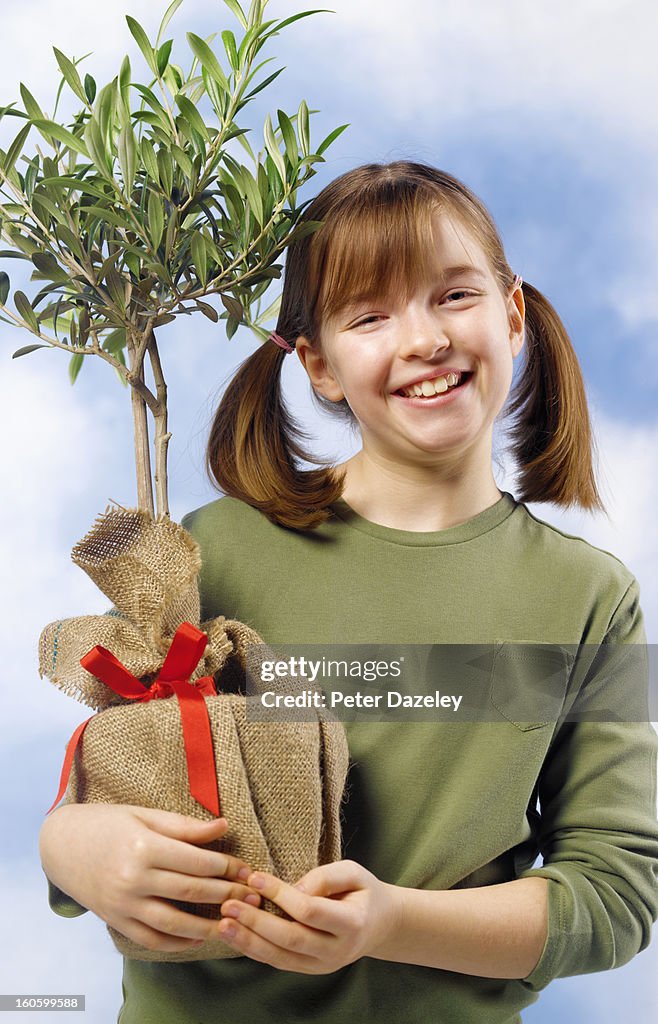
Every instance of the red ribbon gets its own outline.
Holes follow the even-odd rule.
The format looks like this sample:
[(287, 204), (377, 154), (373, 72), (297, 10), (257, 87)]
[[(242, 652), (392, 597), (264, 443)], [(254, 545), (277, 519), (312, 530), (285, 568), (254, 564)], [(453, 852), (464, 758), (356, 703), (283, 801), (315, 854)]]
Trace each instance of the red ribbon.
[[(212, 737), (205, 696), (216, 695), (214, 679), (208, 675), (191, 684), (189, 679), (206, 647), (207, 635), (188, 622), (183, 622), (175, 634), (161, 670), (151, 687), (146, 687), (109, 651), (98, 644), (79, 660), (84, 668), (107, 685), (117, 694), (129, 700), (143, 702), (175, 695), (179, 705), (191, 796), (215, 816), (220, 816), (220, 808)], [(59, 803), (66, 790), (76, 750), (86, 727), (95, 715), (78, 726), (68, 744), (61, 775), (58, 794), (48, 813)]]

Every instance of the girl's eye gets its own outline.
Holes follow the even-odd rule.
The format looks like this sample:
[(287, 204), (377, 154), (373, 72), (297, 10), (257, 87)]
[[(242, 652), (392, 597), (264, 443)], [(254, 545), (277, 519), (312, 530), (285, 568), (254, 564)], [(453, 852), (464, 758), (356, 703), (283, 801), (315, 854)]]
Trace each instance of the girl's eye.
[(456, 290), (450, 293), (446, 296), (446, 300), (452, 297), (457, 296), (456, 301), (460, 301), (460, 297), (469, 296), (473, 294), (473, 293), (467, 290), (460, 289), (462, 290)]
[(367, 324), (380, 318), (376, 315), (372, 315), (363, 319), (363, 320), (359, 321), (352, 326), (359, 327)]

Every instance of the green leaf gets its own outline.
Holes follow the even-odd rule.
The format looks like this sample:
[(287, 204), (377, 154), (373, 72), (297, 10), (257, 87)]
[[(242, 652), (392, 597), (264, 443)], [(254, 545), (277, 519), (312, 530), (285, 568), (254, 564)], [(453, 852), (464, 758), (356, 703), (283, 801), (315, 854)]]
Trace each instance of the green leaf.
[(285, 185), (286, 179), (286, 175), (285, 162), (278, 146), (273, 129), (270, 115), (268, 113), (265, 124), (264, 131), (264, 137), (266, 149), (270, 155), (279, 175), (282, 184)]
[(288, 236), (288, 242), (293, 240), (297, 241), (318, 230), (324, 222), (322, 221), (303, 221), (296, 226)]
[(299, 156), (297, 139), (292, 122), (284, 111), (279, 109), (277, 112), (278, 119), (284, 142), (287, 156), (293, 168), (297, 166)]
[(39, 272), (47, 277), (47, 279), (54, 282), (63, 283), (69, 281), (69, 273), (62, 267), (51, 253), (39, 252), (32, 253), (32, 261)]
[(263, 226), (264, 213), (263, 209), (262, 198), (256, 181), (247, 167), (241, 164), (242, 180), (249, 205), (259, 226)]
[(38, 103), (34, 97), (24, 84), (20, 82), (20, 91), (27, 114), (32, 119), (40, 119), (44, 120), (45, 116)]
[(268, 320), (278, 315), (282, 299), (282, 295), (280, 293), (275, 300), (259, 315), (255, 323), (261, 325)]
[(125, 109), (130, 111), (130, 95), (131, 73), (131, 67), (129, 57), (126, 55), (123, 60), (120, 68), (119, 77), (119, 88)]
[(203, 237), (199, 232), (195, 232), (192, 236), (191, 243), (191, 248), (192, 258), (200, 281), (205, 286), (207, 279), (207, 255)]
[(283, 72), (284, 68), (281, 68), (272, 74), (245, 96), (239, 105), (238, 110), (250, 99), (258, 93), (265, 89), (272, 82)]
[(182, 94), (180, 93), (174, 98), (182, 114), (194, 129), (204, 138), (206, 142), (210, 142), (210, 134), (199, 112), (192, 102)]
[(38, 349), (45, 348), (49, 348), (52, 346), (41, 344), (32, 344), (27, 346), (22, 347), (17, 350), (12, 354), (12, 358), (17, 358), (26, 354), (28, 354)]
[(84, 79), (84, 91), (87, 99), (90, 105), (93, 104), (96, 94), (97, 88), (95, 79), (91, 75), (87, 73)]
[(8, 174), (13, 168), (26, 140), (33, 123), (29, 122), (22, 127), (12, 143), (6, 155), (2, 161), (2, 168), (5, 174)]
[(124, 311), (126, 304), (126, 279), (112, 267), (106, 273), (105, 278), (110, 295), (117, 306)]
[(142, 26), (133, 18), (129, 15), (126, 15), (126, 20), (130, 31), (138, 45), (147, 63), (153, 74), (157, 76), (158, 72), (154, 51)]
[(233, 32), (229, 30), (225, 30), (221, 34), (227, 56), (233, 70), (237, 71), (239, 67), (239, 60), (235, 38)]
[(211, 76), (224, 92), (229, 93), (230, 87), (227, 79), (222, 69), (216, 56), (208, 44), (202, 39), (194, 33), (188, 32), (187, 37), (190, 46), (194, 54)]
[(298, 117), (298, 129), (301, 146), (304, 156), (310, 155), (310, 138), (309, 111), (305, 100), (302, 100), (299, 108)]
[(38, 208), (40, 207), (48, 213), (59, 224), (66, 224), (66, 217), (61, 208), (48, 197), (42, 193), (40, 185), (38, 189), (33, 193), (32, 200), (32, 206), (39, 219), (47, 219), (42, 217)]
[(234, 336), (237, 330), (240, 325), (239, 321), (229, 315), (228, 320), (227, 318), (226, 335), (229, 340)]
[(10, 279), (6, 272), (0, 270), (0, 302), (3, 306), (6, 304), (10, 288)]
[[(335, 11), (326, 9), (320, 9), (316, 10), (312, 10), (299, 13), (279, 22), (276, 28), (276, 34), (283, 28), (287, 27), (288, 25), (301, 19), (318, 13), (336, 13)], [(269, 33), (270, 36), (275, 33)]]
[(39, 327), (36, 315), (27, 297), (24, 292), (17, 290), (14, 294), (14, 301), (17, 311), (32, 331), (37, 334), (39, 333)]
[(133, 252), (126, 252), (124, 255), (124, 261), (125, 265), (135, 278), (139, 280), (141, 263), (140, 258)]
[(176, 65), (170, 63), (164, 72), (163, 79), (169, 88), (171, 93), (174, 94), (182, 89), (184, 80), (182, 70)]
[(130, 197), (134, 183), (137, 157), (137, 150), (135, 136), (129, 120), (119, 133), (118, 142), (118, 154), (124, 186), (124, 191), (126, 196)]
[(53, 137), (70, 149), (87, 158), (90, 156), (89, 152), (81, 138), (75, 135), (63, 127), (50, 120), (43, 120), (38, 118), (31, 121), (49, 143)]
[(156, 47), (160, 47), (162, 38), (171, 19), (178, 9), (183, 1), (184, 0), (174, 0), (167, 9), (160, 25), (156, 42)]
[(126, 342), (126, 333), (125, 328), (118, 328), (110, 332), (110, 334), (102, 340), (101, 347), (113, 355), (118, 356), (121, 351), (125, 346)]
[(220, 296), (221, 301), (230, 316), (238, 321), (238, 324), (244, 322), (244, 310), (242, 304), (232, 296), (227, 294), (221, 293)]
[(183, 149), (172, 144), (171, 152), (174, 159), (186, 177), (191, 180), (194, 176), (194, 169), (191, 161)]
[(161, 242), (164, 226), (164, 218), (163, 207), (159, 196), (154, 191), (150, 191), (148, 201), (148, 224), (149, 234), (154, 250), (157, 250)]
[(63, 225), (58, 225), (56, 229), (56, 235), (76, 258), (80, 262), (84, 262), (85, 254), (79, 239), (70, 229)]
[(238, 0), (223, 0), (226, 5), (240, 22), (245, 30), (248, 26), (248, 22)]
[(149, 175), (153, 182), (158, 182), (159, 178), (158, 165), (155, 150), (150, 140), (143, 137), (140, 143), (142, 161)]
[(153, 93), (149, 88), (138, 83), (134, 83), (134, 88), (138, 90), (158, 117), (158, 119), (165, 131), (169, 134), (171, 133), (171, 126), (166, 112)]
[(171, 196), (173, 187), (173, 169), (171, 156), (167, 151), (161, 148), (157, 153), (157, 160), (159, 172), (159, 177), (164, 191), (167, 196)]
[(84, 212), (87, 217), (94, 217), (99, 219), (103, 224), (108, 223), (122, 230), (126, 230), (126, 222), (125, 218), (115, 213), (107, 207), (92, 206), (84, 207)]
[(62, 176), (63, 177), (53, 177), (43, 178), (39, 185), (46, 186), (60, 186), (74, 190), (78, 190), (85, 193), (104, 200), (108, 199), (108, 193), (103, 191), (101, 187), (79, 178)]
[(317, 154), (322, 155), (325, 151), (339, 136), (344, 131), (351, 125), (348, 123), (333, 130), (317, 148)]
[(85, 140), (92, 160), (95, 166), (106, 179), (112, 179), (112, 174), (108, 162), (100, 126), (95, 118), (90, 118), (87, 123), (84, 134)]
[(173, 40), (167, 40), (157, 51), (157, 56), (156, 58), (159, 75), (162, 76), (165, 70), (168, 65), (173, 43)]
[(73, 62), (61, 51), (56, 47), (52, 46), (60, 69), (63, 76), (76, 96), (86, 105), (88, 101), (78, 72)]
[(196, 299), (197, 307), (203, 314), (205, 316), (213, 322), (217, 323), (219, 319), (219, 315), (217, 311), (213, 306), (198, 299)]
[(71, 356), (71, 359), (69, 365), (69, 377), (71, 385), (75, 383), (83, 364), (85, 357), (81, 353), (76, 353)]
[(257, 162), (251, 146), (246, 136), (242, 133), (238, 134), (236, 132), (236, 137), (251, 159), (254, 164)]

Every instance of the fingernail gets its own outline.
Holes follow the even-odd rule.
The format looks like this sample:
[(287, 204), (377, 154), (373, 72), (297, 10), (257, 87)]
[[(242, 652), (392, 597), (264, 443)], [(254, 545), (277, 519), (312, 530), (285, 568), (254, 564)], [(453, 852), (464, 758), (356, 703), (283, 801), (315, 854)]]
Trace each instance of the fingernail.
[(238, 872), (238, 878), (243, 880), (247, 880), (251, 872), (249, 868), (243, 867)]
[(227, 937), (231, 938), (235, 937), (236, 933), (236, 929), (232, 924), (222, 929), (222, 934)]
[(244, 897), (244, 902), (257, 907), (260, 903), (260, 897), (256, 894), (249, 894)]
[(261, 889), (265, 887), (266, 882), (265, 878), (261, 875), (257, 874), (253, 874), (249, 876), (249, 885), (255, 888)]

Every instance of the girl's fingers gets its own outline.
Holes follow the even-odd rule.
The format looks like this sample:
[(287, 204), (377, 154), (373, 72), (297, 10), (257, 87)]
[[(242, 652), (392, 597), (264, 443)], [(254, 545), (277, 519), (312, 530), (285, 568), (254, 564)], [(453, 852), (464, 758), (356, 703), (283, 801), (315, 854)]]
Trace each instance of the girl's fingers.
[[(246, 862), (223, 852), (205, 849), (186, 842), (153, 834), (152, 866), (185, 875), (214, 878), (226, 878), (240, 884), (240, 889), (246, 888), (246, 878), (251, 869)], [(247, 871), (243, 879), (238, 877), (240, 871)]]
[(191, 843), (207, 842), (224, 835), (229, 829), (227, 819), (221, 817), (204, 821), (199, 820), (186, 815), (155, 809), (135, 807), (133, 809), (147, 826), (163, 835)]
[(312, 958), (319, 956), (328, 941), (335, 940), (336, 936), (331, 932), (312, 927), (307, 924), (302, 930), (298, 923), (287, 921), (276, 915), (244, 904), (227, 903), (222, 906), (223, 918), (216, 931), (220, 938), (224, 937), (227, 928), (234, 926), (242, 937), (242, 942), (248, 940), (251, 944), (251, 950), (255, 949), (262, 943), (268, 943), (281, 950)]
[(198, 944), (202, 939), (186, 938), (167, 934), (149, 926), (142, 921), (132, 918), (125, 921), (119, 930), (127, 938), (151, 950), (166, 952), (175, 952), (185, 950)]
[(150, 876), (150, 888), (153, 894), (159, 897), (193, 903), (205, 903), (220, 904), (230, 898), (243, 901), (247, 896), (252, 897), (250, 901), (255, 906), (260, 900), (246, 885), (228, 882), (220, 878), (212, 878), (181, 874), (180, 872), (154, 869)]
[(200, 940), (206, 940), (217, 935), (217, 924), (216, 920), (201, 917), (181, 910), (169, 902), (155, 898), (151, 898), (143, 903), (143, 909), (141, 914), (142, 922), (154, 931), (165, 935)]

